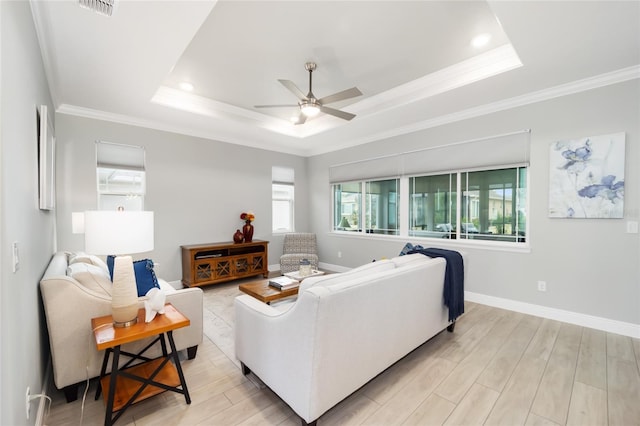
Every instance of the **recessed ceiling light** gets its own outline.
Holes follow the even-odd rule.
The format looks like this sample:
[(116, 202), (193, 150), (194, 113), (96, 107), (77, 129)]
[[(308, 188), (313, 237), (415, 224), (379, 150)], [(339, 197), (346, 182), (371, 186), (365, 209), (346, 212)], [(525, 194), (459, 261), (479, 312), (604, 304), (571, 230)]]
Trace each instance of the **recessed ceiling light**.
[(474, 47), (478, 48), (483, 46), (487, 44), (490, 40), (492, 35), (485, 33), (477, 36), (472, 39), (471, 43)]
[(183, 91), (188, 91), (190, 92), (194, 90), (194, 85), (188, 82), (181, 82), (179, 85), (180, 89), (185, 90)]

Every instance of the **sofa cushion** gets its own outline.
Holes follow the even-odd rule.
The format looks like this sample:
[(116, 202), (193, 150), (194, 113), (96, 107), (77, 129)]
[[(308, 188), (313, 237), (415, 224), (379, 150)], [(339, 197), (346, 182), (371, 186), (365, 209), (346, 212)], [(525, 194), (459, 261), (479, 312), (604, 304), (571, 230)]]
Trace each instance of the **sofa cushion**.
[(367, 276), (395, 268), (395, 264), (390, 259), (384, 259), (379, 261), (368, 263), (352, 269), (343, 273), (326, 275), (308, 278), (302, 281), (299, 290), (300, 293), (309, 288), (316, 285), (329, 286), (334, 285), (346, 280), (354, 277), (354, 275), (363, 276)]
[(417, 262), (423, 262), (430, 258), (419, 253), (415, 253), (413, 254), (403, 255), (392, 258), (391, 260), (395, 265), (396, 267), (400, 267)]
[(85, 263), (93, 265), (100, 267), (106, 271), (108, 271), (107, 264), (101, 259), (98, 256), (87, 254), (83, 252), (78, 252), (74, 253), (70, 253), (68, 259), (68, 264), (70, 265), (76, 263)]
[[(135, 276), (138, 296), (145, 296), (148, 291), (153, 288), (157, 288), (160, 289), (156, 275), (153, 269), (153, 261), (150, 259), (145, 259), (139, 260), (133, 262)], [(107, 264), (110, 277), (113, 279), (113, 272), (115, 256), (107, 256)]]
[(111, 297), (112, 285), (108, 272), (100, 267), (92, 264), (81, 262), (68, 265), (67, 272), (67, 276), (71, 277), (87, 288), (102, 295)]

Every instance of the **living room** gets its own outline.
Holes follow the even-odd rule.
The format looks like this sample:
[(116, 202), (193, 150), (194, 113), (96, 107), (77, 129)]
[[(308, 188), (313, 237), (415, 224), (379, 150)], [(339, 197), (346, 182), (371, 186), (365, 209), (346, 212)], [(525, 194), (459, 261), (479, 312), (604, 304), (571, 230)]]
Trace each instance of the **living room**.
[[(469, 259), (465, 290), (470, 301), (616, 333), (633, 338), (636, 352), (640, 335), (640, 240), (633, 227), (640, 219), (639, 163), (640, 159), (640, 64), (638, 6), (637, 2), (592, 3), (635, 31), (619, 37), (634, 40), (619, 56), (624, 58), (617, 68), (585, 72), (579, 80), (548, 86), (542, 84), (534, 93), (442, 115), (430, 121), (419, 118), (404, 131), (376, 129), (375, 136), (361, 143), (330, 150), (305, 151), (309, 139), (296, 139), (301, 148), (272, 147), (255, 132), (250, 144), (235, 144), (232, 138), (198, 136), (142, 120), (108, 120), (91, 110), (82, 115), (60, 108), (48, 74), (29, 2), (0, 2), (2, 53), (2, 181), (2, 259), (0, 384), (1, 424), (34, 424), (35, 404), (27, 421), (24, 414), (24, 392), (28, 386), (33, 395), (44, 391), (49, 349), (38, 284), (54, 251), (84, 249), (83, 236), (72, 233), (71, 213), (97, 208), (95, 141), (99, 140), (145, 147), (147, 183), (144, 206), (155, 213), (155, 249), (149, 255), (158, 265), (158, 274), (168, 281), (181, 280), (180, 245), (231, 240), (234, 230), (242, 225), (238, 214), (251, 209), (256, 214), (254, 238), (269, 240), (269, 270), (276, 270), (284, 235), (272, 233), (272, 166), (293, 168), (295, 179), (295, 230), (316, 232), (321, 263), (326, 269), (343, 270), (397, 254), (407, 241), (434, 246), (434, 240), (405, 235), (393, 236), (332, 232), (330, 169), (338, 165), (446, 145), (451, 145), (529, 129), (527, 243), (509, 248), (458, 240), (435, 241), (441, 247), (464, 251)], [(625, 180), (633, 185), (625, 191), (623, 219), (562, 219), (549, 217), (550, 143), (609, 134), (625, 133)], [(56, 203), (54, 211), (38, 209), (37, 129), (36, 112), (38, 105), (47, 105), (54, 125), (56, 142)], [(554, 56), (572, 52), (582, 61), (592, 47), (561, 46)], [(281, 77), (305, 83), (301, 60), (300, 67)], [(12, 245), (17, 241), (19, 268), (13, 273)], [(538, 281), (546, 282), (546, 291), (538, 291)], [(368, 117), (367, 126), (376, 127), (375, 118)], [(444, 105), (451, 100), (444, 95), (438, 95)], [(618, 45), (608, 45), (597, 49), (612, 50)], [(491, 4), (497, 11), (509, 5)], [(423, 106), (425, 117), (431, 107)]]

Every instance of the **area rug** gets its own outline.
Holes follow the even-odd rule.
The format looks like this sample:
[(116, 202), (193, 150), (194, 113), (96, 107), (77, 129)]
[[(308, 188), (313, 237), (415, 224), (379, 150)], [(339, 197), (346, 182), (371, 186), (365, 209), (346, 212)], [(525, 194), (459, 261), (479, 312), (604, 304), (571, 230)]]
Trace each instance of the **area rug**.
[(235, 355), (234, 332), (235, 317), (234, 304), (234, 298), (243, 294), (238, 288), (240, 281), (233, 281), (233, 282), (202, 287), (204, 293), (203, 302), (204, 307), (203, 320), (203, 331), (205, 336), (210, 340), (236, 365), (240, 368), (240, 364)]

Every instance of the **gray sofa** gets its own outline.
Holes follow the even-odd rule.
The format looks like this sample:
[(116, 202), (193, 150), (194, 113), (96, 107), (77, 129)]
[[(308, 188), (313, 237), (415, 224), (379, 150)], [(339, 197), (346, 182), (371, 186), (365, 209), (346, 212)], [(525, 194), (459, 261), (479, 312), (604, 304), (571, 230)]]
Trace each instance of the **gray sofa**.
[[(110, 282), (106, 264), (99, 258), (81, 253), (58, 252), (52, 258), (40, 282), (40, 286), (48, 330), (55, 386), (64, 391), (68, 402), (77, 399), (78, 384), (99, 375), (104, 352), (97, 352), (91, 328), (91, 318), (111, 314)], [(190, 360), (196, 356), (197, 346), (202, 342), (203, 330), (203, 294), (201, 289), (195, 288), (176, 289), (160, 278), (158, 282), (166, 294), (166, 301), (174, 306), (190, 320), (190, 326), (174, 331), (174, 339), (178, 350), (187, 349), (187, 356)], [(153, 339), (151, 338), (122, 346), (122, 350), (137, 353)], [(160, 348), (155, 349), (145, 354), (152, 356), (160, 356)], [(145, 297), (139, 297), (139, 307), (143, 309)], [(127, 357), (123, 357), (123, 363), (127, 361)]]

